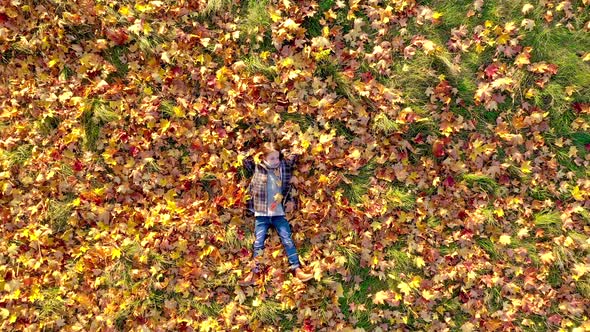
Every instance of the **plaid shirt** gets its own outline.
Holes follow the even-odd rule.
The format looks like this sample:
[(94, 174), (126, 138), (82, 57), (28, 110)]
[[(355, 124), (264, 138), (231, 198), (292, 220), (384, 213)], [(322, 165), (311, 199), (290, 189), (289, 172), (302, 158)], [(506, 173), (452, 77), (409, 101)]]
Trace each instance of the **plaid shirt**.
[[(247, 210), (253, 213), (256, 211), (261, 212), (265, 212), (267, 207), (267, 173), (268, 171), (263, 164), (256, 164), (254, 161), (252, 155), (243, 160), (243, 164), (249, 174), (253, 174), (252, 178), (248, 186), (247, 190), (250, 197), (247, 201)], [(299, 155), (293, 155), (288, 159), (280, 159), (281, 176), (281, 193), (283, 196), (282, 203), (284, 207), (287, 202), (293, 202), (295, 211), (298, 206), (296, 198), (292, 194), (292, 185), (290, 182), (292, 176), (293, 168), (299, 157)]]

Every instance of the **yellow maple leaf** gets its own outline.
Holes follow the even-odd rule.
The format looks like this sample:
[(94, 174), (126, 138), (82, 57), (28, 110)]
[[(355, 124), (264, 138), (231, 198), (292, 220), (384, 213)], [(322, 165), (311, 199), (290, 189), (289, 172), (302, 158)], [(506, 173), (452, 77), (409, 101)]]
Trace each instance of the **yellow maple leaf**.
[(353, 151), (354, 152), (351, 152), (349, 156), (354, 159), (360, 159), (361, 155), (360, 151), (359, 150), (355, 148)]
[(540, 258), (542, 262), (549, 264), (551, 264), (554, 260), (555, 262), (555, 257), (552, 251), (546, 251), (545, 253), (541, 254)]
[(528, 160), (524, 162), (523, 163), (520, 168), (523, 173), (528, 174), (532, 172), (531, 161), (528, 161)]
[(410, 282), (409, 285), (413, 288), (419, 288), (422, 280), (419, 276), (414, 276)]
[(496, 40), (498, 44), (502, 45), (507, 43), (510, 38), (510, 36), (508, 34), (504, 33), (499, 36), (498, 36)]
[(390, 297), (389, 292), (390, 291), (386, 291), (382, 290), (375, 293), (373, 297), (373, 303), (376, 304), (384, 304), (384, 301)]
[(162, 119), (160, 123), (160, 133), (162, 134), (167, 131), (170, 126), (170, 121), (166, 119)]
[(422, 257), (418, 256), (415, 259), (415, 263), (416, 267), (420, 268), (425, 266), (426, 265), (424, 259)]
[(121, 256), (121, 251), (117, 248), (116, 247), (111, 249), (111, 258), (113, 259), (120, 258)]
[(573, 279), (577, 281), (577, 280), (589, 271), (590, 271), (590, 264), (578, 263), (576, 263), (572, 269), (572, 270), (574, 273), (572, 277), (573, 277)]
[(299, 28), (300, 24), (295, 22), (295, 21), (290, 18), (289, 18), (283, 22), (283, 25), (286, 29), (291, 30), (295, 30)]
[(579, 186), (576, 186), (571, 190), (571, 194), (574, 199), (578, 201), (583, 201), (584, 199), (582, 195), (582, 191), (580, 190)]
[(295, 62), (294, 61), (292, 57), (286, 57), (288, 58), (284, 58), (280, 63), (283, 67), (287, 68), (293, 66)]
[(511, 242), (511, 237), (508, 235), (504, 234), (499, 237), (499, 243), (505, 245), (509, 245)]
[(422, 296), (427, 300), (429, 300), (435, 297), (435, 295), (429, 290), (426, 289), (422, 291)]
[(270, 9), (272, 10), (269, 10), (270, 17), (273, 22), (277, 22), (282, 19), (281, 12), (280, 10)]
[(398, 285), (398, 287), (403, 294), (409, 295), (411, 292), (412, 291), (410, 286), (406, 283), (404, 282), (400, 282)]
[(515, 64), (519, 67), (526, 64), (530, 64), (530, 62), (529, 57), (525, 54), (521, 53), (516, 57), (515, 62)]
[(529, 3), (525, 3), (527, 4), (523, 5), (521, 12), (525, 15), (529, 12), (535, 7)]
[(337, 298), (343, 297), (344, 293), (343, 287), (341, 283), (337, 282), (335, 288), (335, 294)]
[(514, 81), (512, 78), (508, 77), (502, 77), (495, 80), (491, 83), (491, 86), (494, 88), (501, 88), (505, 89), (511, 85)]

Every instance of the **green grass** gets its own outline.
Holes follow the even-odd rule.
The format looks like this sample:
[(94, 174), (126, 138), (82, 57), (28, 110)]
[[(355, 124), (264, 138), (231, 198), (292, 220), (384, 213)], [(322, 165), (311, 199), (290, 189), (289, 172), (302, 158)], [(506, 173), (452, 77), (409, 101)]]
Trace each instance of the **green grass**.
[[(390, 289), (394, 286), (392, 282), (387, 280), (380, 280), (376, 277), (369, 274), (370, 268), (358, 268), (356, 274), (362, 280), (357, 287), (353, 281), (343, 284), (344, 294), (338, 300), (341, 310), (347, 320), (354, 319), (356, 322), (355, 327), (367, 330), (371, 330), (375, 327), (370, 321), (370, 314), (374, 308), (378, 307), (378, 305), (373, 304), (373, 294), (382, 290)], [(352, 311), (350, 307), (351, 302), (355, 305), (359, 305), (363, 304), (367, 310)]]
[(449, 243), (448, 245), (444, 245), (439, 247), (439, 251), (441, 256), (450, 255), (456, 253), (459, 248), (457, 244), (453, 243)]
[(555, 198), (553, 194), (546, 188), (538, 186), (536, 187), (532, 187), (527, 189), (527, 196), (541, 201), (548, 199), (553, 199)]
[(130, 316), (135, 309), (139, 308), (141, 304), (141, 300), (135, 299), (125, 299), (119, 308), (119, 309), (114, 318), (114, 322), (115, 328), (119, 331), (125, 331), (126, 324), (129, 320)]
[(502, 309), (503, 305), (503, 298), (501, 292), (501, 286), (493, 286), (495, 287), (486, 288), (484, 292), (484, 301), (490, 313), (493, 313), (497, 311)]
[(553, 235), (557, 235), (561, 234), (561, 229), (562, 221), (561, 223), (560, 213), (557, 211), (545, 211), (534, 214), (534, 224), (538, 227), (544, 229), (548, 234)]
[(371, 65), (365, 63), (365, 68), (373, 72), (373, 74), (380, 83), (392, 90), (396, 91), (400, 91), (403, 99), (407, 105), (424, 105), (428, 103), (430, 99), (425, 92), (427, 88), (438, 85), (438, 73), (435, 68), (435, 57), (423, 54), (422, 52), (417, 52), (411, 59), (405, 59), (401, 56), (392, 59), (391, 74), (387, 76), (380, 76), (375, 70), (371, 70)]
[(191, 307), (195, 308), (198, 313), (207, 317), (213, 317), (217, 315), (218, 315), (222, 308), (221, 307), (217, 302), (213, 302), (205, 303), (196, 301), (198, 300), (193, 300), (191, 304)]
[(50, 226), (54, 234), (60, 233), (64, 231), (68, 226), (68, 221), (73, 209), (72, 201), (73, 201), (76, 195), (70, 194), (65, 200), (61, 201), (53, 199), (49, 201), (47, 212), (47, 222)]
[(251, 1), (246, 1), (247, 5), (246, 12), (243, 18), (241, 18), (239, 26), (240, 31), (243, 31), (246, 35), (256, 37), (261, 30), (265, 30), (271, 27), (271, 23), (272, 23), (270, 15), (267, 9), (268, 0), (257, 1), (249, 0)]
[[(426, 115), (424, 110), (418, 108), (414, 111), (419, 114), (421, 118), (409, 124), (407, 131), (402, 135), (407, 139), (413, 139), (420, 133), (424, 139), (430, 135), (434, 136), (438, 136), (439, 131), (439, 127), (437, 123), (430, 117)], [(428, 146), (427, 150), (431, 150), (429, 144), (423, 143), (424, 146)], [(416, 145), (419, 146), (419, 144)]]
[(97, 141), (100, 135), (100, 130), (103, 125), (109, 122), (115, 121), (120, 119), (120, 115), (111, 109), (107, 101), (99, 99), (93, 99), (87, 104), (81, 117), (81, 121), (84, 129), (84, 143), (86, 148), (92, 151), (96, 151), (97, 147)]
[(549, 269), (547, 277), (547, 281), (553, 288), (557, 288), (561, 286), (563, 282), (562, 277), (562, 271), (556, 265), (552, 265)]
[(254, 306), (251, 313), (251, 319), (260, 321), (267, 324), (272, 324), (276, 325), (281, 316), (281, 304), (273, 300), (267, 299), (262, 301), (258, 306)]
[(585, 298), (590, 298), (590, 278), (587, 277), (587, 274), (585, 277), (581, 278), (577, 281), (575, 283), (577, 292)]
[(590, 45), (590, 36), (581, 30), (577, 30), (571, 31), (564, 27), (557, 27), (537, 26), (536, 28), (527, 33), (522, 43), (533, 47), (531, 62), (546, 61), (558, 65), (558, 73), (550, 80), (563, 86), (576, 85), (583, 89), (578, 92), (580, 97), (584, 97), (588, 99), (587, 93), (590, 88), (590, 65), (582, 60), (582, 58), (577, 54), (581, 51), (588, 51), (588, 47), (585, 48), (581, 45)]
[(513, 248), (522, 248), (526, 249), (528, 255), (535, 267), (540, 267), (540, 259), (536, 245), (537, 241), (534, 239), (521, 239), (512, 237), (510, 247)]
[(346, 174), (345, 177), (350, 180), (351, 183), (347, 183), (343, 182), (338, 186), (344, 190), (344, 195), (352, 204), (356, 204), (364, 202), (364, 197), (367, 192), (369, 188), (370, 179), (372, 178), (377, 165), (374, 160), (370, 160), (370, 161), (359, 169), (357, 174)]
[(47, 136), (52, 133), (55, 129), (57, 129), (60, 123), (61, 123), (61, 119), (52, 112), (49, 113), (44, 115), (42, 119), (36, 121), (36, 127), (43, 136)]
[(173, 100), (165, 100), (160, 103), (159, 110), (161, 113), (163, 118), (167, 119), (178, 116), (178, 108), (175, 101)]
[(587, 153), (586, 150), (585, 145), (590, 143), (590, 134), (579, 131), (573, 131), (570, 124), (574, 121), (575, 117), (574, 113), (569, 109), (560, 114), (554, 113), (549, 116), (553, 124), (549, 131), (545, 132), (543, 135), (547, 146), (551, 149), (560, 165), (569, 171), (575, 173), (577, 177), (583, 177), (588, 175), (588, 170), (582, 165), (578, 165), (574, 162), (574, 158), (569, 156), (569, 146), (560, 147), (555, 144), (556, 140), (561, 137), (564, 140), (570, 139), (573, 146), (577, 148), (577, 156), (583, 159), (586, 158)]
[(394, 246), (391, 246), (385, 249), (385, 255), (387, 259), (393, 262), (393, 267), (392, 274), (389, 276), (394, 278), (396, 281), (400, 281), (398, 277), (402, 274), (408, 275), (413, 274), (422, 274), (421, 268), (417, 264), (414, 256), (404, 251), (403, 244), (399, 243)]
[(229, 0), (207, 0), (207, 2), (206, 6), (203, 11), (202, 14), (206, 16), (209, 16), (221, 13), (221, 12), (226, 11), (232, 8), (232, 6), (233, 2)]
[(22, 166), (26, 165), (27, 161), (29, 161), (32, 155), (32, 151), (34, 146), (31, 144), (26, 143), (20, 145), (11, 151), (0, 150), (0, 161), (5, 164), (9, 168), (16, 166)]
[[(253, 243), (255, 237), (253, 233), (249, 229), (245, 229), (242, 240), (239, 239), (238, 232), (238, 227), (234, 225), (228, 225), (226, 228), (224, 241), (227, 248), (231, 251), (235, 252), (240, 250), (244, 247), (249, 247), (251, 243)], [(301, 250), (299, 250), (300, 256), (302, 255)]]
[(277, 77), (278, 73), (277, 67), (275, 65), (271, 65), (268, 61), (263, 59), (258, 55), (252, 54), (245, 58), (244, 62), (246, 65), (246, 72), (250, 74), (259, 74), (263, 75), (272, 82)]
[(62, 316), (66, 314), (67, 307), (66, 309), (65, 299), (61, 296), (59, 287), (53, 287), (41, 291), (42, 299), (35, 303), (39, 311), (39, 319), (57, 318)]
[(388, 203), (388, 208), (395, 209), (399, 208), (406, 211), (410, 211), (415, 207), (416, 203), (416, 197), (413, 193), (406, 189), (394, 186), (391, 186), (385, 194), (385, 197)]
[(103, 58), (113, 64), (118, 71), (110, 73), (107, 78), (107, 82), (111, 82), (117, 78), (125, 79), (129, 70), (128, 63), (123, 59), (129, 51), (128, 47), (122, 45), (118, 45), (111, 48), (107, 49), (103, 51)]
[(577, 148), (579, 152), (579, 156), (583, 158), (587, 155), (586, 149), (585, 145), (590, 144), (590, 133), (586, 132), (580, 132), (572, 132), (569, 137), (572, 141), (572, 142)]
[(253, 50), (260, 52), (266, 51), (271, 52), (277, 51), (272, 40), (272, 33), (271, 28), (272, 22), (268, 8), (268, 0), (260, 1), (248, 0), (250, 1), (243, 1), (239, 12), (244, 13), (239, 15), (238, 29), (240, 32), (239, 41), (242, 46), (247, 46), (248, 52), (248, 56), (253, 56), (252, 51)]
[(293, 113), (286, 112), (282, 112), (280, 115), (282, 124), (287, 121), (291, 121), (298, 124), (302, 132), (306, 132), (311, 126), (315, 126), (317, 124), (316, 120), (312, 115), (293, 112)]
[[(534, 332), (541, 331), (550, 331), (547, 321), (547, 317), (543, 315), (534, 314), (530, 314), (523, 317), (525, 318), (519, 323), (519, 327), (524, 331), (530, 331)], [(525, 319), (529, 321), (525, 325), (524, 321)], [(553, 327), (556, 328), (556, 326)]]
[(348, 77), (344, 76), (340, 67), (335, 61), (324, 58), (326, 59), (321, 59), (317, 62), (317, 66), (313, 74), (314, 77), (319, 77), (325, 80), (337, 95), (347, 98), (352, 104), (357, 105), (359, 104), (360, 100), (352, 86), (352, 83)]
[(399, 131), (400, 127), (395, 120), (391, 120), (385, 113), (381, 112), (374, 117), (372, 121), (373, 121), (371, 125), (372, 129), (377, 133), (381, 133), (386, 136), (394, 132)]
[(356, 136), (357, 138), (357, 136), (352, 130), (348, 128), (347, 124), (343, 121), (339, 120), (333, 120), (328, 123), (330, 123), (330, 127), (332, 127), (336, 129), (336, 134), (343, 137), (349, 142), (353, 141)]
[(496, 194), (499, 186), (497, 182), (493, 179), (483, 174), (468, 173), (461, 175), (461, 179), (466, 182), (467, 185), (471, 188), (478, 188), (483, 191), (489, 194)]
[(587, 225), (590, 225), (590, 211), (582, 207), (580, 207), (574, 211), (577, 214), (585, 221)]
[(323, 26), (320, 22), (320, 19), (323, 18), (323, 13), (332, 7), (334, 3), (334, 0), (320, 0), (318, 4), (317, 12), (312, 16), (306, 17), (301, 26), (306, 29), (306, 36), (310, 39), (321, 35)]
[(358, 268), (360, 259), (360, 255), (353, 249), (349, 246), (336, 245), (336, 249), (339, 253), (343, 255), (346, 261), (344, 266), (346, 270), (350, 272), (354, 271)]
[(453, 328), (451, 328), (451, 331), (461, 331), (460, 328), (469, 318), (470, 316), (468, 313), (463, 311), (457, 295), (458, 291), (455, 291), (450, 298), (446, 298), (442, 299), (440, 306), (446, 311), (444, 312), (449, 314), (451, 318), (451, 322), (454, 323)]
[(484, 218), (484, 223), (489, 226), (494, 227), (500, 227), (500, 224), (494, 211), (495, 211), (495, 207), (491, 204), (488, 204), (490, 205), (481, 208), (481, 213)]
[(555, 265), (564, 273), (568, 272), (573, 265), (578, 262), (575, 252), (571, 249), (565, 246), (561, 245), (554, 245), (553, 249), (553, 253), (555, 257)]
[(489, 238), (478, 238), (477, 237), (476, 242), (489, 256), (491, 260), (495, 261), (499, 259), (500, 257), (499, 253), (498, 253), (494, 244)]
[(158, 56), (158, 48), (162, 48), (160, 46), (169, 41), (167, 37), (154, 33), (146, 35), (141, 34), (135, 36), (135, 45), (144, 55), (149, 56)]

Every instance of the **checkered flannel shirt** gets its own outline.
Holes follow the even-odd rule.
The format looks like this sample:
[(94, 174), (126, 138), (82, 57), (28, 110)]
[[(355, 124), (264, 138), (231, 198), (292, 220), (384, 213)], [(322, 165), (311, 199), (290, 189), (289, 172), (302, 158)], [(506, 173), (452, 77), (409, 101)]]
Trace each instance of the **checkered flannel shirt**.
[[(253, 173), (252, 178), (248, 186), (247, 191), (250, 196), (246, 203), (246, 210), (253, 214), (255, 211), (264, 212), (266, 211), (267, 203), (267, 174), (268, 170), (261, 164), (256, 164), (254, 161), (252, 155), (243, 160), (243, 164), (249, 174)], [(296, 197), (292, 193), (292, 185), (290, 182), (294, 166), (299, 158), (299, 155), (294, 154), (287, 159), (281, 158), (279, 168), (280, 166), (282, 175), (281, 180), (281, 193), (283, 196), (282, 201), (283, 207), (288, 202), (293, 202), (294, 206), (294, 210), (298, 208), (298, 203)]]

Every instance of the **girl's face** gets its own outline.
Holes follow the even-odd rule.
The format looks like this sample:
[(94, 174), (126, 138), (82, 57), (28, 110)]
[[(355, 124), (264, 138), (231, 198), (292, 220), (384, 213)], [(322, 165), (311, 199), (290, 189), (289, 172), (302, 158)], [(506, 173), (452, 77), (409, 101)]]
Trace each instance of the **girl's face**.
[(272, 151), (266, 155), (266, 162), (273, 168), (278, 166), (280, 162), (279, 157), (280, 155), (278, 151)]

